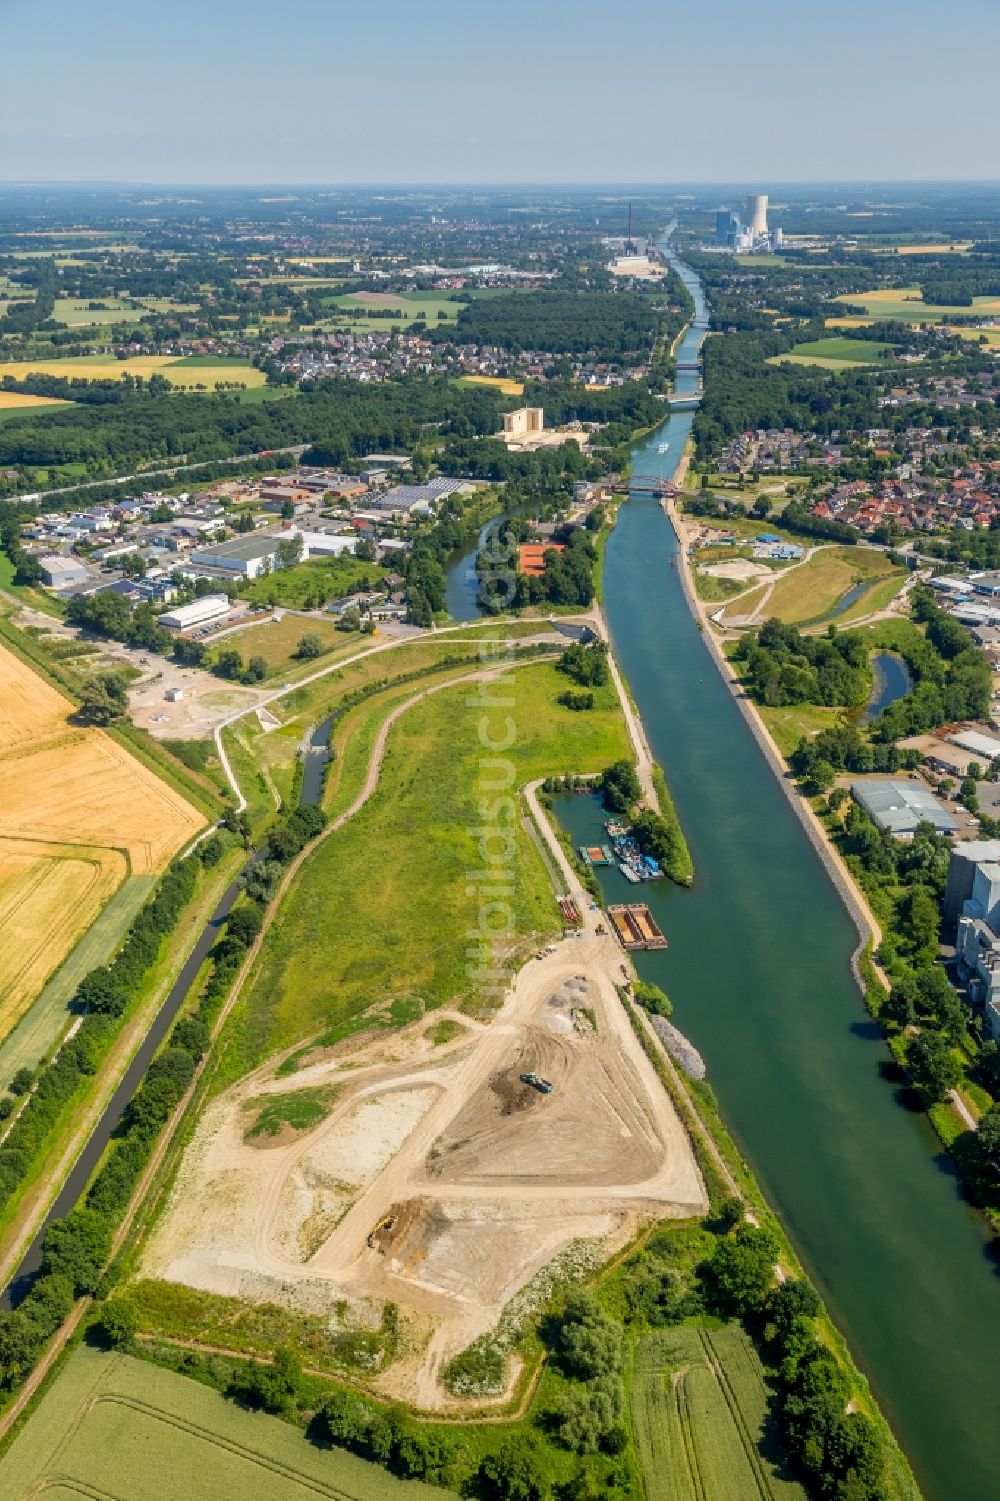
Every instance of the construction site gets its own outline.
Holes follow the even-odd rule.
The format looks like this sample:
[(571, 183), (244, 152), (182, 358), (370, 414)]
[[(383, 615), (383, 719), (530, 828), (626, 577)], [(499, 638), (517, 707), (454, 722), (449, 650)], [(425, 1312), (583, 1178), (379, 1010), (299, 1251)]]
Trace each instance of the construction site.
[[(687, 1135), (623, 1011), (615, 985), (622, 984), (622, 949), (592, 911), (585, 912), (580, 933), (554, 945), (522, 968), (496, 1018), (485, 1025), (458, 1011), (438, 1012), (392, 1035), (364, 1033), (336, 1047), (305, 1052), (295, 1072), (279, 1074), (280, 1058), (214, 1100), (203, 1116), (138, 1274), (219, 1294), (330, 1314), (346, 1300), (357, 1316), (374, 1322), (388, 1299), (399, 1305), (408, 1329), (408, 1355), (376, 1378), (381, 1390), (431, 1409), (452, 1404), (438, 1379), (445, 1362), (496, 1325), (506, 1304), (540, 1270), (574, 1243), (592, 1243), (603, 1260), (626, 1242), (645, 1221), (704, 1213), (707, 1197)], [(254, 1134), (254, 1121), (269, 1102), (289, 1100), (299, 1090), (324, 1101), (325, 1115), (305, 1130), (286, 1125), (274, 1135)]]

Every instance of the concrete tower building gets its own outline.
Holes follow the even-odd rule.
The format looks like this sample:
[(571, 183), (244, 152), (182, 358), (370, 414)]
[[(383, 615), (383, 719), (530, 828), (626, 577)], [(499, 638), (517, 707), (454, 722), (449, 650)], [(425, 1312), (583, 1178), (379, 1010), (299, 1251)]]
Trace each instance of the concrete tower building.
[(755, 239), (767, 235), (767, 217), (768, 199), (767, 195), (751, 195), (747, 197), (746, 212), (746, 220), (748, 229)]

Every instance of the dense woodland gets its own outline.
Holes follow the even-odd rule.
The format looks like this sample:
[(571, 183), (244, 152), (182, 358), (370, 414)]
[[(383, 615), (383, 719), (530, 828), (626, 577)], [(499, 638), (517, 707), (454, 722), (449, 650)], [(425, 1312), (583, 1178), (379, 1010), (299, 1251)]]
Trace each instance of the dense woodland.
[(652, 298), (623, 292), (570, 293), (561, 291), (536, 291), (529, 296), (514, 293), (487, 299), (476, 299), (463, 307), (455, 327), (435, 330), (437, 340), (491, 345), (516, 353), (529, 349), (558, 354), (591, 354), (596, 360), (618, 360), (651, 350), (661, 324)]
[(143, 386), (97, 413), (77, 408), (56, 411), (41, 418), (16, 418), (0, 424), (0, 466), (84, 463), (90, 473), (114, 473), (146, 463), (221, 458), (312, 442), (314, 463), (346, 466), (372, 452), (413, 448), (430, 429), (443, 436), (464, 438), (496, 432), (501, 427), (501, 409), (509, 404), (488, 387), (461, 387), (445, 379), (411, 377), (369, 386), (341, 379), (318, 383), (297, 397), (245, 405), (225, 396), (162, 396)]

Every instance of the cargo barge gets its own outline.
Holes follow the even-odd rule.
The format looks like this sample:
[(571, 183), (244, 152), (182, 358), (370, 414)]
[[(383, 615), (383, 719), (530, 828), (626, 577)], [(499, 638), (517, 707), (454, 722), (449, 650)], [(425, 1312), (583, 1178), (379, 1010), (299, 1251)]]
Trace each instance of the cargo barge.
[(667, 948), (667, 941), (655, 920), (648, 906), (644, 904), (616, 904), (608, 906), (608, 914), (615, 933), (624, 948), (628, 951), (639, 950), (662, 949)]

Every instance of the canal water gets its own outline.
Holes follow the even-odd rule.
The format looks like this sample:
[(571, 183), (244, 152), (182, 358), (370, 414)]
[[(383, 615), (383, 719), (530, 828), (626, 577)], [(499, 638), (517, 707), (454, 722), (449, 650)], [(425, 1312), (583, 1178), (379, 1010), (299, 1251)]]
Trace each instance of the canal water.
[(448, 562), (446, 576), (446, 608), (449, 616), (453, 621), (466, 622), (480, 618), (482, 612), (478, 602), (478, 578), (476, 570), (476, 560), (479, 552), (485, 545), (492, 527), (496, 526), (501, 518), (495, 517), (484, 523), (474, 546), (469, 550), (452, 557)]
[[(984, 1225), (964, 1201), (952, 1168), (922, 1114), (908, 1111), (897, 1086), (884, 1077), (890, 1056), (863, 1006), (848, 963), (856, 942), (855, 929), (709, 654), (682, 593), (673, 531), (655, 496), (635, 494), (623, 505), (605, 555), (604, 598), (614, 649), (636, 699), (654, 755), (664, 769), (693, 854), (697, 878), (691, 891), (653, 882), (643, 888), (670, 943), (667, 952), (635, 955), (640, 976), (663, 986), (674, 1003), (675, 1020), (701, 1051), (724, 1117), (866, 1374), (912, 1463), (928, 1501), (996, 1501), (1000, 1496), (1000, 1435), (994, 1377), (1000, 1355), (1000, 1287)], [(679, 411), (635, 453), (635, 477), (673, 473), (691, 427), (692, 413)], [(564, 798), (561, 814), (575, 844), (600, 842), (601, 810), (591, 797)], [(636, 895), (617, 872), (596, 871), (609, 900)], [(678, 354), (682, 364), (694, 360), (704, 328), (693, 327)], [(697, 324), (705, 321), (698, 280), (680, 269), (696, 300)], [(678, 391), (695, 390), (694, 372), (680, 372)]]
[(478, 577), (476, 569), (476, 560), (480, 551), (485, 547), (490, 536), (510, 517), (518, 516), (531, 509), (531, 503), (527, 502), (488, 518), (484, 523), (474, 545), (468, 550), (452, 556), (446, 563), (446, 608), (449, 616), (453, 621), (466, 622), (481, 618), (482, 613), (478, 600)]
[(907, 666), (903, 659), (893, 653), (879, 652), (872, 657), (874, 680), (872, 690), (862, 714), (862, 723), (868, 723), (874, 719), (890, 704), (907, 694), (912, 686), (912, 680)]

